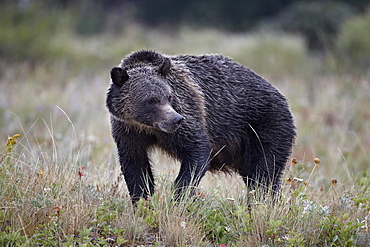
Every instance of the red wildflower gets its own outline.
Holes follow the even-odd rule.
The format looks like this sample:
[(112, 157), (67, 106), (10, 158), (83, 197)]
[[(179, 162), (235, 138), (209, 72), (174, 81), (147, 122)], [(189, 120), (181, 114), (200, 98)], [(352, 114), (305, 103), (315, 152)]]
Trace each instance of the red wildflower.
[(86, 167), (81, 167), (80, 171), (78, 171), (78, 176), (81, 178), (86, 175), (82, 172)]

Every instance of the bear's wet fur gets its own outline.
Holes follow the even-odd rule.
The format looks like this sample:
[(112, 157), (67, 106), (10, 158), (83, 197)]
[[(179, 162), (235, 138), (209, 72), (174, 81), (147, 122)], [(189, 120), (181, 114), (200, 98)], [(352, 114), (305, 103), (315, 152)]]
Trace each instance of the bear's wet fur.
[(181, 162), (180, 170), (175, 182), (176, 192), (179, 196), (189, 186), (197, 186), (206, 171), (215, 172), (219, 171), (239, 173), (248, 187), (252, 189), (257, 185), (278, 191), (280, 184), (280, 176), (291, 154), (296, 134), (293, 118), (286, 99), (275, 87), (249, 69), (221, 55), (205, 55), (201, 56), (187, 55), (168, 56), (152, 51), (143, 50), (129, 54), (119, 65), (111, 70), (111, 85), (107, 94), (106, 104), (111, 116), (111, 131), (117, 147), (120, 164), (130, 195), (134, 202), (141, 197), (145, 198), (154, 192), (154, 179), (148, 154), (155, 148), (159, 148), (172, 157)]

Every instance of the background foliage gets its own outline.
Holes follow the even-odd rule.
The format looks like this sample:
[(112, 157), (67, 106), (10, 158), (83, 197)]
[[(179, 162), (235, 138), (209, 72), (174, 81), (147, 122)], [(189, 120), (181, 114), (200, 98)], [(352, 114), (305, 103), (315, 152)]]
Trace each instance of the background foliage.
[(0, 40), (0, 54), (9, 61), (16, 60), (33, 60), (68, 56), (69, 51), (57, 40), (51, 42), (51, 38), (65, 32), (72, 32), (85, 37), (109, 32), (117, 34), (122, 32), (133, 23), (152, 28), (174, 33), (179, 29), (186, 27), (193, 29), (214, 28), (228, 32), (241, 33), (248, 31), (286, 32), (300, 35), (304, 39), (309, 50), (339, 55), (335, 49), (336, 45), (355, 63), (355, 67), (368, 67), (367, 59), (368, 55), (368, 19), (364, 17), (355, 24), (347, 24), (347, 22), (354, 23), (353, 18), (360, 18), (368, 13), (369, 0), (346, 1), (299, 1), (295, 0), (273, 1), (256, 1), (252, 4), (244, 1), (234, 2), (223, 0), (213, 1), (211, 5), (208, 1), (148, 1), (144, 0), (134, 1), (107, 1), (88, 1), (84, 0), (74, 1), (65, 0), (49, 1), (36, 0), (30, 1), (10, 1), (0, 0), (1, 9), (0, 26), (2, 33)]

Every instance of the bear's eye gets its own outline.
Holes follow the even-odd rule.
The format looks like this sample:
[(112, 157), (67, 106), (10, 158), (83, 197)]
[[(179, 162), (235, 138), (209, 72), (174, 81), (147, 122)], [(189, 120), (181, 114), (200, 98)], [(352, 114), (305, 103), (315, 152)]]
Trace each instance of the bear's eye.
[(158, 103), (158, 99), (156, 98), (151, 98), (147, 100), (147, 104), (149, 105), (153, 105), (157, 103)]

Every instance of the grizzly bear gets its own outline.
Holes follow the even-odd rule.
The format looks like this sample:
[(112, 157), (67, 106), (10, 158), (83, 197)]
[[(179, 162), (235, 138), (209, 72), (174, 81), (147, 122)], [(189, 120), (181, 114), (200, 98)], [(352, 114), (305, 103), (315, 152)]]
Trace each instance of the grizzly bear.
[(148, 154), (155, 148), (159, 148), (172, 157), (181, 161), (180, 171), (174, 183), (176, 197), (181, 196), (187, 187), (195, 188), (207, 171), (215, 172), (220, 171), (228, 172), (234, 171), (240, 174), (248, 188), (253, 189), (257, 185), (278, 191), (280, 186), (280, 176), (291, 153), (296, 133), (293, 118), (286, 99), (275, 87), (249, 69), (221, 55), (182, 55), (170, 56), (151, 51), (142, 50), (133, 53), (124, 58), (119, 66), (111, 69), (111, 84), (107, 94), (106, 104), (111, 116), (111, 132), (117, 146), (120, 166), (131, 197), (134, 202), (141, 197), (146, 198), (154, 192), (154, 178)]

